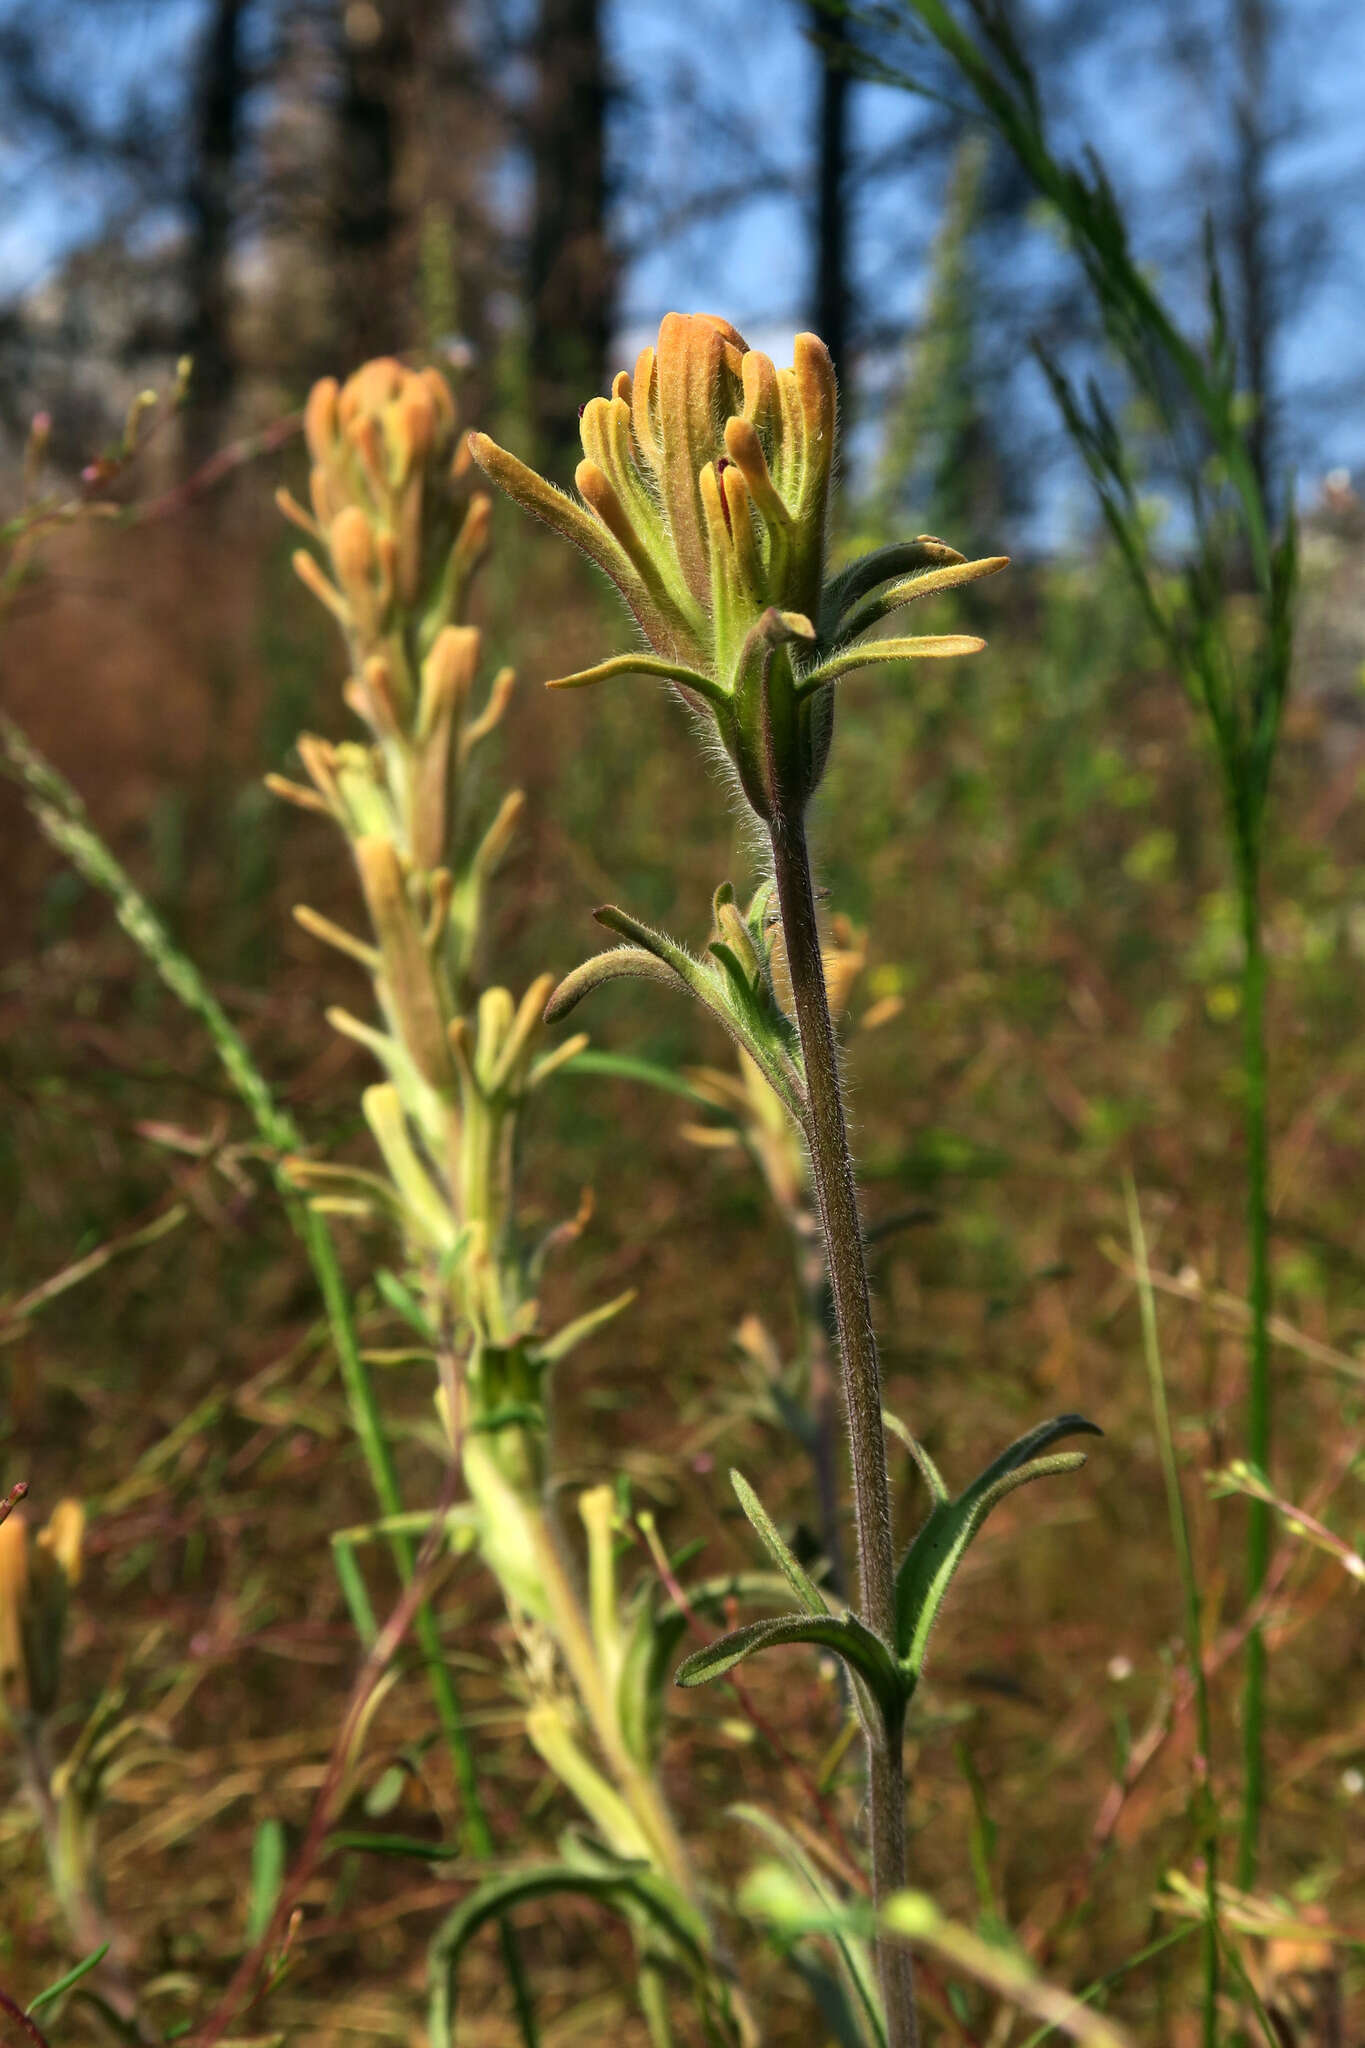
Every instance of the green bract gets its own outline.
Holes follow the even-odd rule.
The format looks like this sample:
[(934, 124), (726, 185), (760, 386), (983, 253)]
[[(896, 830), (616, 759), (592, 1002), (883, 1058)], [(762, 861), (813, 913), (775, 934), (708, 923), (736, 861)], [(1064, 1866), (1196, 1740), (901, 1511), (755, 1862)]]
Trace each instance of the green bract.
[(668, 314), (634, 370), (617, 374), (609, 398), (596, 397), (583, 408), (577, 503), (482, 434), (470, 437), (475, 460), (509, 495), (581, 548), (618, 585), (650, 649), (617, 656), (552, 684), (567, 688), (630, 672), (660, 676), (713, 719), (751, 807), (765, 820), (804, 809), (824, 769), (832, 727), (832, 685), (842, 674), (871, 662), (976, 652), (984, 643), (963, 635), (863, 640), (869, 629), (917, 597), (1003, 568), (1003, 556), (972, 562), (929, 535), (879, 551), (833, 576), (827, 575), (828, 504), (836, 441), (837, 396), (831, 356), (816, 335), (796, 336), (791, 367), (778, 369), (722, 319)]
[(901, 1425), (888, 1416), (887, 1423), (911, 1452), (931, 1497), (930, 1512), (904, 1554), (896, 1578), (895, 1643), (882, 1640), (849, 1611), (831, 1613), (823, 1591), (800, 1566), (743, 1474), (732, 1472), (731, 1479), (741, 1507), (805, 1612), (762, 1620), (735, 1629), (686, 1658), (676, 1673), (676, 1683), (690, 1688), (720, 1677), (758, 1650), (801, 1642), (829, 1649), (842, 1658), (864, 1709), (878, 1713), (891, 1739), (898, 1743), (905, 1710), (922, 1674), (929, 1636), (949, 1585), (971, 1541), (992, 1508), (1009, 1493), (1035, 1479), (1075, 1469), (1085, 1461), (1081, 1452), (1050, 1453), (1053, 1444), (1067, 1436), (1103, 1434), (1095, 1425), (1077, 1414), (1065, 1414), (1042, 1424), (1014, 1442), (957, 1497), (951, 1497), (932, 1459)]

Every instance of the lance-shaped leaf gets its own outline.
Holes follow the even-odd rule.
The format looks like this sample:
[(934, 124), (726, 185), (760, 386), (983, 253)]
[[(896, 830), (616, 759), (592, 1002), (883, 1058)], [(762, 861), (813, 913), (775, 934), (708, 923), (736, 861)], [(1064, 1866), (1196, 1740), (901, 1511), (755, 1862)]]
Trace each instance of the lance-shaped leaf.
[(609, 658), (587, 669), (547, 680), (546, 687), (552, 689), (574, 689), (626, 675), (641, 675), (673, 682), (686, 691), (690, 691), (712, 703), (724, 703), (728, 693), (718, 682), (686, 664), (639, 652)]
[(772, 1573), (730, 1573), (687, 1588), (687, 1612), (663, 1598), (661, 1583), (653, 1579), (644, 1580), (631, 1596), (616, 1694), (617, 1714), (623, 1740), (632, 1755), (652, 1770), (656, 1761), (664, 1716), (664, 1695), (676, 1654), (693, 1619), (723, 1615), (731, 1602), (768, 1606), (786, 1596), (785, 1580)]
[(772, 1618), (751, 1623), (725, 1635), (686, 1658), (675, 1673), (675, 1683), (689, 1689), (713, 1681), (761, 1650), (791, 1644), (808, 1644), (832, 1651), (843, 1659), (860, 1691), (861, 1697), (874, 1703), (890, 1736), (898, 1738), (913, 1682), (898, 1664), (885, 1643), (849, 1611), (840, 1616), (811, 1614)]
[(837, 650), (801, 676), (797, 691), (799, 700), (836, 681), (843, 675), (868, 666), (906, 659), (953, 658), (982, 651), (987, 643), (977, 635), (949, 635), (884, 638)]
[(544, 1366), (558, 1362), (600, 1328), (624, 1311), (636, 1298), (637, 1290), (632, 1288), (572, 1319), (551, 1335), (535, 1342), (529, 1347), (529, 1354), (537, 1364)]
[(723, 941), (712, 944), (713, 962), (701, 963), (675, 941), (610, 904), (595, 911), (596, 920), (631, 943), (586, 962), (559, 984), (546, 1005), (546, 1021), (559, 1022), (591, 989), (616, 978), (643, 978), (683, 987), (710, 1011), (732, 1038), (754, 1060), (788, 1110), (799, 1120), (805, 1104), (795, 1027), (744, 973), (743, 963)]
[(855, 640), (862, 633), (903, 606), (947, 589), (957, 588), (1003, 570), (1009, 563), (1009, 557), (997, 556), (952, 564), (897, 581), (861, 602), (845, 613), (838, 625), (836, 637), (842, 642)]
[(1015, 1441), (955, 1499), (948, 1498), (931, 1462), (917, 1456), (935, 1498), (929, 1515), (909, 1547), (898, 1571), (896, 1593), (897, 1647), (902, 1666), (914, 1681), (922, 1669), (928, 1639), (949, 1584), (970, 1542), (991, 1509), (1010, 1492), (1036, 1478), (1074, 1469), (1085, 1462), (1080, 1452), (1043, 1455), (1059, 1439), (1080, 1434), (1102, 1435), (1100, 1428), (1074, 1412), (1049, 1420)]
[(892, 579), (939, 568), (960, 566), (967, 559), (946, 543), (932, 536), (923, 535), (877, 549), (853, 561), (829, 579), (821, 592), (817, 624), (822, 645), (837, 638), (841, 622), (855, 604)]
[(752, 1487), (738, 1470), (731, 1469), (730, 1480), (743, 1511), (801, 1604), (810, 1614), (823, 1617), (829, 1613), (828, 1605), (819, 1589), (801, 1566), (772, 1521)]
[(583, 963), (560, 982), (551, 996), (544, 1013), (546, 1023), (555, 1024), (562, 1020), (593, 990), (612, 981), (623, 979), (645, 979), (670, 987), (675, 986), (677, 978), (669, 966), (639, 947), (623, 946), (595, 956)]
[(493, 1877), (478, 1885), (449, 1915), (432, 1942), (429, 1953), (428, 2033), (433, 2048), (453, 2048), (458, 1968), (468, 1943), (489, 1920), (503, 1916), (516, 1907), (550, 1897), (572, 1895), (598, 1900), (687, 1961), (698, 1974), (705, 1974), (705, 1932), (695, 1913), (675, 1889), (643, 1867), (581, 1868), (566, 1860)]

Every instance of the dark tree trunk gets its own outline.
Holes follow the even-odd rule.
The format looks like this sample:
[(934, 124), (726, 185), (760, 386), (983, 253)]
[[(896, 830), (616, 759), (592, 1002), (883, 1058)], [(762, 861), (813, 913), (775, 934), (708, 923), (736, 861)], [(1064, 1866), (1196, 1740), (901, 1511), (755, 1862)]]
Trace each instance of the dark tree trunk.
[(615, 268), (607, 232), (606, 122), (609, 99), (599, 0), (540, 0), (535, 46), (536, 87), (530, 122), (534, 191), (528, 260), (530, 313), (529, 368), (532, 426), (541, 456), (554, 469), (572, 468), (578, 446), (577, 420), (580, 403), (604, 388), (615, 301)]
[(193, 360), (191, 397), (185, 420), (185, 451), (190, 465), (201, 463), (223, 439), (238, 370), (232, 332), (229, 266), (234, 215), (234, 189), (245, 80), (240, 37), (245, 0), (214, 0), (199, 64), (193, 108), (193, 154), (186, 195), (189, 230), (186, 271), (188, 309), (183, 348)]
[(411, 194), (404, 189), (414, 128), (429, 0), (386, 0), (382, 7), (343, 10), (341, 36), (342, 89), (339, 109), (335, 199), (335, 283), (338, 358), (352, 367), (373, 355), (397, 353), (414, 342), (416, 326), (416, 255)]
[(1277, 314), (1270, 243), (1270, 203), (1268, 187), (1269, 138), (1267, 104), (1269, 46), (1271, 29), (1267, 0), (1234, 0), (1235, 43), (1239, 76), (1234, 114), (1235, 142), (1232, 243), (1236, 268), (1242, 378), (1256, 408), (1248, 433), (1251, 457), (1264, 492), (1270, 489), (1275, 439), (1273, 350)]
[(849, 103), (851, 75), (846, 61), (849, 41), (848, 17), (841, 7), (826, 8), (819, 0), (809, 0), (808, 12), (820, 59), (817, 184), (812, 311), (814, 328), (828, 346), (842, 385), (847, 381), (851, 299), (849, 267)]

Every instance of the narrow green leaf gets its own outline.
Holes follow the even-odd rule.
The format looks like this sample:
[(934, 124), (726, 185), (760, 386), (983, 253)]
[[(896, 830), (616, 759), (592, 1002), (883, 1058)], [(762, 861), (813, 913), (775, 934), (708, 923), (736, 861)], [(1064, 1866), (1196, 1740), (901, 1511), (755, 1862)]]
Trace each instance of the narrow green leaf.
[(1072, 1468), (1080, 1454), (1050, 1458), (1037, 1455), (1062, 1437), (1079, 1434), (1102, 1435), (1098, 1427), (1077, 1414), (1066, 1414), (1036, 1427), (1008, 1447), (954, 1500), (936, 1498), (931, 1512), (907, 1550), (896, 1579), (897, 1649), (905, 1669), (916, 1676), (922, 1669), (929, 1636), (950, 1583), (973, 1536), (992, 1507), (1009, 1491), (1033, 1478)]
[(862, 556), (834, 575), (822, 590), (819, 608), (820, 642), (825, 643), (834, 637), (840, 619), (861, 599), (894, 578), (963, 563), (965, 559), (957, 550), (926, 534), (911, 540), (894, 543)]
[(625, 1310), (636, 1298), (637, 1290), (632, 1288), (588, 1311), (564, 1325), (555, 1333), (534, 1346), (534, 1356), (537, 1363), (546, 1365), (558, 1362), (596, 1331)]
[(744, 1513), (802, 1605), (811, 1615), (823, 1617), (829, 1613), (828, 1605), (818, 1588), (799, 1563), (742, 1473), (732, 1468), (730, 1474), (731, 1482)]
[(1010, 1444), (972, 1483), (962, 1498), (974, 1497), (987, 1492), (998, 1478), (1035, 1460), (1054, 1443), (1069, 1436), (1086, 1435), (1101, 1437), (1104, 1433), (1100, 1427), (1078, 1413), (1068, 1412), (1039, 1425)]
[(904, 606), (947, 589), (953, 589), (996, 573), (1009, 565), (1009, 557), (997, 556), (943, 566), (894, 583), (847, 612), (837, 625), (837, 638), (851, 641)]
[(694, 1915), (667, 1885), (643, 1868), (590, 1870), (566, 1862), (545, 1865), (488, 1879), (476, 1887), (447, 1918), (430, 1945), (428, 2028), (432, 2048), (453, 2048), (457, 1977), (460, 1960), (471, 1939), (487, 1922), (536, 1899), (568, 1894), (597, 1899), (629, 1920), (640, 1919), (698, 1971), (706, 1969)]
[(575, 689), (620, 676), (635, 674), (660, 678), (677, 683), (714, 704), (724, 704), (728, 694), (714, 679), (687, 665), (639, 653), (631, 653), (606, 659), (586, 670), (550, 679), (546, 686), (551, 689)]
[(58, 2000), (100, 1964), (109, 1951), (111, 1945), (108, 1941), (84, 1958), (57, 1980), (37, 1995), (26, 2008), (27, 2017), (36, 2019), (47, 2007)]
[(569, 1070), (572, 1077), (600, 1077), (633, 1081), (673, 1094), (715, 1114), (716, 1107), (709, 1095), (675, 1071), (660, 1064), (637, 1056), (594, 1050), (580, 1053)]
[(987, 643), (978, 636), (955, 634), (883, 638), (837, 649), (816, 666), (802, 675), (797, 686), (797, 696), (802, 699), (847, 674), (869, 666), (911, 659), (936, 658), (954, 658), (983, 651)]
[[(560, 982), (549, 998), (544, 1014), (546, 1023), (556, 1024), (566, 1017), (587, 994), (608, 982), (628, 978), (645, 979), (672, 986), (675, 980), (673, 970), (653, 954), (641, 948), (627, 945), (597, 955), (583, 963)], [(581, 1067), (581, 1057), (573, 1065)]]
[(675, 1673), (675, 1683), (689, 1689), (715, 1680), (758, 1651), (790, 1644), (809, 1644), (833, 1651), (845, 1661), (856, 1678), (866, 1686), (890, 1731), (899, 1729), (912, 1684), (881, 1640), (850, 1612), (841, 1617), (827, 1614), (770, 1618), (749, 1624), (725, 1635), (686, 1658)]
[(367, 1646), (373, 1642), (377, 1633), (377, 1623), (364, 1579), (354, 1554), (354, 1541), (348, 1532), (334, 1532), (331, 1538), (334, 1566), (353, 1626), (361, 1642)]
[(388, 1305), (415, 1331), (429, 1344), (436, 1345), (436, 1334), (420, 1302), (403, 1281), (388, 1268), (379, 1268), (374, 1275), (377, 1289)]
[(403, 1835), (358, 1830), (337, 1832), (328, 1837), (330, 1847), (430, 1863), (457, 1861), (467, 1854), (460, 1844), (427, 1841)]
[(286, 1861), (286, 1840), (283, 1826), (277, 1817), (269, 1817), (261, 1823), (254, 1837), (251, 1860), (251, 1880), (245, 1931), (246, 1945), (250, 1947), (260, 1940), (269, 1924), (277, 1902), (284, 1877)]
[(924, 1482), (934, 1504), (946, 1503), (950, 1498), (947, 1487), (936, 1465), (926, 1450), (900, 1420), (887, 1411), (883, 1411), (883, 1424), (908, 1450)]

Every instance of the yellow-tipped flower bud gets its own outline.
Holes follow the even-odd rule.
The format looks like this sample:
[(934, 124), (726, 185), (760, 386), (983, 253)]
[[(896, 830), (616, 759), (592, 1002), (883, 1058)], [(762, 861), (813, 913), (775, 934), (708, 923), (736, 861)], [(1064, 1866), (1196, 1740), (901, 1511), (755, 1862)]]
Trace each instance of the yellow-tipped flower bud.
[(848, 670), (876, 660), (968, 652), (982, 643), (959, 636), (879, 641), (854, 649), (855, 636), (898, 605), (930, 592), (900, 584), (880, 602), (872, 594), (906, 571), (932, 571), (934, 588), (975, 579), (1004, 562), (973, 563), (924, 535), (827, 579), (828, 508), (836, 447), (837, 395), (830, 353), (814, 334), (796, 336), (791, 367), (778, 368), (720, 318), (670, 313), (631, 373), (614, 378), (610, 398), (593, 398), (582, 408), (578, 504), (483, 435), (470, 437), (474, 460), (515, 500), (580, 547), (616, 583), (649, 642), (652, 654), (618, 657), (560, 682), (578, 684), (632, 671), (662, 676), (713, 717), (752, 807), (765, 819), (804, 808), (822, 772), (831, 734), (831, 685)]
[[(416, 708), (412, 678), (430, 639), (453, 614), (479, 550), (486, 513), (468, 531), (469, 499), (456, 481), (457, 414), (451, 393), (436, 370), (411, 371), (392, 357), (366, 363), (342, 385), (327, 377), (314, 386), (304, 409), (304, 437), (311, 460), (310, 496), (313, 515), (345, 601), (339, 605), (316, 560), (300, 556), (300, 574), (336, 614), (347, 634), (357, 668), (371, 655), (385, 654), (407, 715)], [(291, 504), (288, 513), (307, 528), (307, 517)]]
[(70, 1589), (80, 1581), (85, 1514), (78, 1502), (68, 1499), (59, 1502), (45, 1528), (32, 1538), (22, 1510), (12, 1513), (0, 1527), (0, 1704), (12, 1717), (42, 1719), (51, 1713), (57, 1699)]

